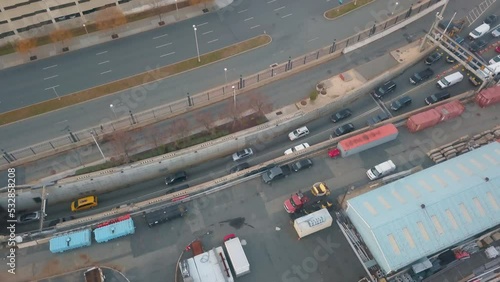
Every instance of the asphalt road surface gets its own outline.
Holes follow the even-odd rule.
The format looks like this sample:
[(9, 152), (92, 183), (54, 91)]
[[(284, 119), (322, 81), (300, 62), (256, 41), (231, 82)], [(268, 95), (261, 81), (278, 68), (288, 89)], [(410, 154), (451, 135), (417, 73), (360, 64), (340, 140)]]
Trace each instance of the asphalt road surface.
[[(55, 98), (55, 92), (50, 88), (57, 85), (56, 90), (60, 96), (142, 72), (147, 70), (181, 61), (196, 56), (196, 46), (193, 25), (197, 25), (197, 31), (200, 53), (206, 53), (250, 38), (265, 32), (273, 37), (273, 43), (262, 53), (252, 56), (252, 63), (244, 67), (240, 65), (233, 59), (225, 62), (233, 79), (241, 74), (253, 73), (270, 65), (270, 61), (282, 61), (289, 56), (295, 57), (306, 52), (327, 45), (334, 37), (343, 38), (356, 32), (351, 27), (362, 27), (370, 20), (369, 11), (387, 11), (389, 0), (381, 0), (333, 23), (323, 18), (323, 12), (339, 3), (315, 0), (305, 5), (302, 1), (294, 0), (289, 1), (279, 0), (274, 1), (264, 0), (250, 1), (236, 1), (226, 9), (114, 41), (94, 46), (59, 56), (0, 71), (0, 84), (4, 86), (0, 99), (0, 113), (46, 100)], [(205, 71), (204, 81), (197, 80), (200, 86), (192, 89), (183, 89), (181, 82), (173, 86), (171, 81), (164, 84), (168, 85), (168, 99), (174, 100), (184, 96), (187, 91), (193, 93), (221, 82), (214, 79), (214, 75), (207, 76)], [(410, 7), (410, 0), (399, 1), (397, 10)], [(210, 72), (223, 77), (223, 68), (216, 71), (212, 67)], [(159, 91), (155, 95), (166, 96)]]
[[(396, 91), (379, 100), (367, 95), (347, 106), (353, 112), (353, 116), (341, 122), (334, 124), (329, 121), (329, 117), (324, 117), (306, 125), (312, 133), (305, 138), (290, 142), (286, 134), (275, 139), (271, 142), (267, 142), (254, 149), (256, 156), (251, 158), (249, 164), (254, 165), (273, 159), (282, 155), (286, 149), (307, 142), (312, 145), (323, 141), (329, 138), (335, 128), (349, 122), (353, 123), (356, 128), (366, 127), (368, 119), (390, 108), (390, 103), (402, 96), (410, 96), (413, 101), (411, 105), (396, 112), (389, 110), (390, 114), (395, 116), (425, 106), (424, 98), (438, 91), (436, 87), (436, 79), (426, 81), (416, 87), (409, 83), (409, 77), (414, 73), (427, 67), (423, 62), (419, 62), (392, 79), (397, 85)], [(130, 201), (141, 201), (164, 194), (166, 190), (163, 177), (127, 187), (115, 192), (99, 195), (99, 207), (76, 215), (86, 215), (101, 212), (120, 205), (130, 203)], [(231, 167), (235, 165), (230, 156), (212, 161), (188, 169), (189, 179), (187, 183), (193, 186), (226, 175)], [(46, 224), (52, 220), (70, 215), (69, 203), (61, 203), (48, 206)], [(474, 88), (466, 79), (460, 83), (448, 89), (452, 96)], [(444, 58), (431, 66), (436, 74), (449, 69), (455, 65), (446, 63)], [(22, 231), (36, 229), (35, 224), (18, 227)], [(211, 111), (219, 110), (220, 105), (213, 105)], [(293, 84), (287, 87), (299, 87), (300, 81), (296, 81), (297, 85)], [(328, 69), (323, 69), (323, 73), (328, 73)], [(277, 91), (270, 89), (262, 89), (266, 91)], [(191, 115), (186, 113), (186, 119)]]
[[(193, 239), (201, 238), (206, 249), (220, 245), (225, 234), (234, 233), (248, 242), (246, 250), (253, 272), (240, 281), (298, 281), (291, 278), (299, 277), (293, 266), (303, 267), (305, 260), (314, 257), (314, 249), (324, 245), (320, 241), (331, 241), (332, 250), (326, 262), (318, 262), (317, 271), (306, 271), (307, 278), (297, 278), (301, 281), (324, 281), (329, 277), (336, 277), (340, 281), (357, 281), (363, 272), (336, 226), (298, 241), (282, 203), (291, 193), (309, 188), (314, 182), (323, 181), (332, 189), (332, 197), (343, 195), (348, 187), (367, 184), (366, 170), (372, 166), (388, 159), (393, 160), (400, 171), (419, 165), (425, 168), (433, 165), (425, 155), (428, 150), (449, 142), (464, 135), (477, 133), (497, 125), (500, 105), (491, 108), (483, 109), (471, 106), (462, 117), (439, 125), (426, 131), (409, 135), (403, 127), (397, 140), (345, 159), (330, 159), (324, 154), (312, 158), (314, 166), (310, 169), (296, 173), (269, 186), (257, 178), (187, 204), (188, 216), (148, 229), (141, 215), (133, 218), (137, 227), (135, 234), (103, 244), (94, 244), (90, 247), (56, 255), (49, 253), (47, 244), (20, 251), (17, 261), (18, 271), (38, 274), (42, 268), (45, 274), (49, 274), (51, 270), (63, 272), (76, 268), (89, 261), (95, 264), (111, 265), (121, 270), (132, 281), (164, 281), (173, 275), (175, 264), (180, 253)], [(161, 178), (105, 195), (100, 195), (100, 207), (110, 207), (132, 198), (138, 198), (146, 194), (159, 193), (165, 187)], [(228, 157), (188, 170), (193, 179), (193, 184), (224, 173), (224, 168), (232, 161)], [(250, 161), (253, 164), (282, 154), (283, 150), (294, 144), (282, 136), (272, 144), (260, 149)], [(324, 140), (330, 131), (331, 126), (327, 120), (319, 120), (308, 124), (312, 134), (299, 141), (313, 143)], [(49, 217), (55, 216), (55, 207), (50, 206)], [(68, 214), (69, 206), (63, 205), (66, 210), (58, 215)], [(363, 121), (358, 118), (352, 118), (356, 125)], [(352, 110), (357, 110), (356, 105), (352, 105)], [(206, 176), (206, 170), (213, 173)]]
[[(112, 104), (119, 108), (118, 116), (128, 115), (128, 108), (136, 113), (185, 96), (187, 92), (194, 93), (224, 82), (224, 68), (228, 67), (228, 80), (233, 80), (241, 74), (247, 74), (267, 67), (272, 62), (279, 62), (285, 60), (290, 55), (295, 56), (328, 44), (331, 40), (326, 37), (336, 25), (331, 26), (331, 22), (323, 22), (324, 17), (316, 16), (316, 22), (310, 19), (306, 20), (311, 26), (315, 23), (325, 27), (311, 28), (306, 34), (311, 36), (317, 34), (317, 39), (306, 44), (296, 42), (285, 48), (297, 48), (301, 50), (293, 54), (283, 51), (273, 45), (268, 46), (234, 58), (164, 80), (140, 99), (132, 99), (130, 91), (126, 91), (46, 114), (41, 116), (0, 127), (0, 136), (15, 136), (16, 138), (3, 138), (0, 142), (0, 148), (9, 151), (25, 147), (66, 134), (69, 128), (74, 132), (95, 126), (113, 119), (114, 116), (108, 105)], [(266, 89), (273, 89), (272, 93), (259, 91), (273, 102), (276, 108), (292, 103), (306, 96), (312, 86), (318, 81), (382, 55), (388, 50), (394, 49), (407, 43), (408, 38), (414, 38), (423, 35), (433, 17), (429, 16), (380, 40), (373, 43), (358, 52), (354, 52), (349, 56), (330, 62), (323, 66), (302, 73), (291, 79), (284, 79), (271, 84)], [(358, 16), (362, 18), (383, 11), (383, 5), (376, 10), (376, 6), (370, 5), (342, 19), (348, 21)], [(345, 28), (335, 34), (342, 38), (355, 32), (360, 29)], [(464, 6), (473, 6), (465, 1), (455, 1), (454, 9)], [(277, 35), (273, 35), (273, 44), (284, 39)], [(280, 56), (279, 60), (272, 59), (268, 57)], [(297, 36), (302, 34), (301, 29), (297, 29)], [(268, 61), (260, 63), (261, 57)], [(300, 86), (289, 89), (289, 85)], [(454, 12), (450, 7), (447, 13)], [(324, 72), (325, 66), (329, 73)], [(293, 83), (300, 80), (301, 84)], [(376, 1), (381, 3), (386, 1)]]

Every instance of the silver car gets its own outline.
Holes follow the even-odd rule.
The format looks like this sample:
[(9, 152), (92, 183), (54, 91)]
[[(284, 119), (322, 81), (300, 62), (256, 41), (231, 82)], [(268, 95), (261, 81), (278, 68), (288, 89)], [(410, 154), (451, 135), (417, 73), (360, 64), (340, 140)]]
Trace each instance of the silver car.
[(250, 148), (246, 148), (240, 151), (236, 152), (232, 155), (233, 161), (237, 161), (250, 157), (252, 154), (253, 156), (253, 150)]

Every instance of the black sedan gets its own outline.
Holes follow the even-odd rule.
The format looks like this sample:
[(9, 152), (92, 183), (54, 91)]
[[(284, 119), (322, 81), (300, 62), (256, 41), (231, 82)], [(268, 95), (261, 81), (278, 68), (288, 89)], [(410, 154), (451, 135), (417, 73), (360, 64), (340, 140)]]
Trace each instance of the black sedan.
[(334, 134), (337, 136), (341, 136), (349, 133), (355, 130), (354, 125), (351, 123), (347, 123), (349, 124), (345, 124), (335, 129)]
[(241, 171), (246, 169), (250, 167), (248, 163), (244, 162), (245, 163), (241, 163), (233, 167), (228, 171), (231, 173), (233, 173)]
[(419, 72), (414, 73), (409, 79), (412, 84), (417, 84), (423, 81), (428, 79), (432, 76), (434, 75), (434, 71), (432, 69), (428, 68)]
[(469, 50), (472, 52), (477, 52), (483, 49), (487, 46), (488, 42), (487, 41), (483, 39), (478, 39), (480, 40), (473, 41), (469, 46)]
[(292, 164), (291, 167), (293, 171), (297, 172), (304, 169), (309, 168), (313, 166), (313, 163), (311, 159), (302, 159)]
[(436, 62), (441, 59), (442, 55), (442, 54), (438, 52), (434, 52), (425, 59), (425, 64), (430, 65)]
[(404, 107), (405, 107), (411, 104), (412, 103), (412, 99), (411, 98), (407, 96), (404, 96), (392, 102), (390, 106), (390, 107), (393, 111), (397, 111)]
[(347, 118), (352, 115), (352, 111), (348, 109), (344, 109), (339, 111), (338, 112), (333, 114), (331, 117), (331, 121), (335, 123), (342, 120)]

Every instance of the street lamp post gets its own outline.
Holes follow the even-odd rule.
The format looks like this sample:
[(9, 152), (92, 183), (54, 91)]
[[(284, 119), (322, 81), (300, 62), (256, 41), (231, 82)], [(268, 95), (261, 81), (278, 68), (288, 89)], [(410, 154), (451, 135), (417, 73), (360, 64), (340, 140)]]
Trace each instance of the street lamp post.
[(234, 108), (236, 109), (236, 92), (234, 84), (232, 87), (233, 93)]
[(106, 160), (106, 159), (96, 139), (94, 135), (94, 132), (92, 131), (90, 131), (91, 137), (92, 135), (93, 140), (95, 143), (98, 149), (99, 150), (102, 157), (105, 162)]
[(84, 22), (83, 26), (87, 35), (88, 35), (88, 31), (85, 23)]
[(110, 104), (110, 108), (114, 115), (115, 119), (117, 119), (117, 117), (116, 113), (114, 109), (114, 105), (112, 104)]
[(177, 19), (178, 17), (178, 2), (177, 4), (178, 0), (175, 0), (176, 13)]
[(227, 84), (227, 68), (224, 68), (225, 80), (225, 84)]
[(392, 16), (394, 13), (394, 12), (397, 8), (399, 3), (397, 2), (396, 1), (395, 6), (391, 14)]
[(195, 36), (196, 47), (197, 51), (198, 62), (201, 62), (200, 57), (198, 42), (197, 37), (197, 32), (196, 32), (197, 30), (196, 25), (193, 25), (194, 32)]

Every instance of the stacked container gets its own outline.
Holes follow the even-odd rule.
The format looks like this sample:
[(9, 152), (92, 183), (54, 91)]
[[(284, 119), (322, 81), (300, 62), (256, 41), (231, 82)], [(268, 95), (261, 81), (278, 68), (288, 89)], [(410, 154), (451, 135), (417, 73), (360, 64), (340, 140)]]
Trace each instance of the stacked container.
[(497, 86), (486, 89), (483, 90), (477, 94), (475, 100), (478, 105), (482, 108), (495, 104), (500, 102), (500, 86)]
[(406, 124), (407, 127), (410, 132), (416, 132), (433, 126), (437, 124), (441, 121), (441, 115), (437, 110), (433, 109), (420, 113), (414, 115), (409, 117)]
[(465, 108), (460, 101), (456, 100), (449, 103), (438, 106), (434, 108), (441, 116), (441, 121), (445, 121), (460, 116), (465, 110)]

